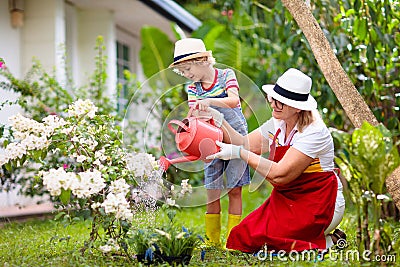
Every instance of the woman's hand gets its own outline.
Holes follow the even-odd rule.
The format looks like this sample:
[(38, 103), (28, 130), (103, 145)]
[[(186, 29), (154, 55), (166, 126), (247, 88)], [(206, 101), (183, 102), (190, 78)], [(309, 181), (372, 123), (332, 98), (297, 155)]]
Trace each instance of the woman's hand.
[(220, 151), (214, 154), (207, 157), (205, 158), (208, 159), (213, 159), (218, 158), (224, 160), (236, 159), (240, 158), (240, 154), (241, 146), (234, 145), (230, 144), (228, 144), (218, 141), (216, 141), (216, 144), (220, 147)]

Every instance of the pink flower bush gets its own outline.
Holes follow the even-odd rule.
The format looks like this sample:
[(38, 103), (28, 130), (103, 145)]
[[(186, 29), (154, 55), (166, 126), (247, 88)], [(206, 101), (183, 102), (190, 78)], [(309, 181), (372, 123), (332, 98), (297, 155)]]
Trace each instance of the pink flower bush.
[(4, 61), (1, 57), (0, 59), (0, 69), (6, 69), (6, 66)]

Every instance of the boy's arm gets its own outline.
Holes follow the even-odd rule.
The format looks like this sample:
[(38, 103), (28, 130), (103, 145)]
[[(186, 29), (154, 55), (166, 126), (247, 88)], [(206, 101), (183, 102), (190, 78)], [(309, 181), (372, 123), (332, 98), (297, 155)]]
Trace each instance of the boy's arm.
[(238, 106), (240, 100), (238, 90), (235, 88), (231, 88), (227, 90), (228, 97), (220, 98), (208, 98), (200, 100), (197, 100), (196, 104), (197, 104), (200, 110), (205, 110), (210, 106), (215, 106), (225, 108), (234, 108)]
[(208, 106), (214, 106), (226, 108), (234, 108), (240, 106), (239, 89), (239, 85), (235, 74), (233, 70), (229, 69), (225, 69), (224, 72), (221, 83), (223, 83), (224, 89), (227, 93), (227, 97), (221, 98), (210, 98), (199, 100), (197, 104), (201, 110), (205, 110)]

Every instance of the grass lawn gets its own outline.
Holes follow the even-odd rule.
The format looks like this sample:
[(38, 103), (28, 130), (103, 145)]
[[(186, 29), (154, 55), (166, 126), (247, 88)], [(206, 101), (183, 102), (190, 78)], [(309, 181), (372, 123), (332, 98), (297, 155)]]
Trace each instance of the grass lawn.
[[(72, 225), (64, 226), (59, 222), (49, 219), (47, 220), (33, 220), (25, 222), (12, 222), (3, 224), (0, 228), (0, 267), (11, 266), (141, 266), (141, 263), (129, 261), (126, 257), (104, 255), (96, 249), (85, 252), (83, 257), (80, 251), (85, 241), (89, 236), (90, 222), (79, 222)], [(195, 252), (189, 266), (323, 266), (376, 266), (380, 264), (374, 260), (361, 262), (357, 259), (355, 238), (356, 226), (355, 216), (348, 210), (340, 227), (348, 234), (348, 248), (342, 251), (332, 251), (323, 261), (317, 260), (301, 259), (294, 261), (288, 258), (267, 256), (266, 258), (259, 258), (249, 254), (227, 251), (223, 249), (207, 248), (204, 261), (200, 257), (200, 250)], [(176, 218), (182, 225), (198, 230), (204, 236), (204, 220), (205, 206), (195, 208), (186, 208), (179, 212)], [(243, 189), (243, 210), (246, 215), (260, 205), (269, 194), (269, 188), (264, 186), (255, 192), (249, 193), (248, 187)], [(222, 234), (226, 232), (227, 212), (227, 197), (222, 200), (223, 212), (222, 223), (223, 227)], [(397, 263), (385, 262), (389, 266), (399, 264), (398, 255), (395, 255)], [(226, 240), (224, 235), (221, 240)], [(394, 261), (392, 256), (389, 261)]]

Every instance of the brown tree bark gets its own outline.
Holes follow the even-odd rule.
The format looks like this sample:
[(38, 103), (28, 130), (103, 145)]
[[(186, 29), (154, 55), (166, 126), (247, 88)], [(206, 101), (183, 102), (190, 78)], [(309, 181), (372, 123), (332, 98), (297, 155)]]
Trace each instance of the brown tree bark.
[[(359, 128), (365, 120), (372, 125), (378, 125), (378, 121), (349, 78), (332, 50), (328, 41), (319, 25), (304, 0), (282, 0), (282, 2), (291, 14), (304, 34), (309, 43), (313, 53), (320, 67), (322, 72), (331, 88), (337, 97), (348, 117), (355, 127)], [(400, 166), (386, 179), (386, 184), (388, 191), (392, 196), (396, 205), (400, 210)]]

